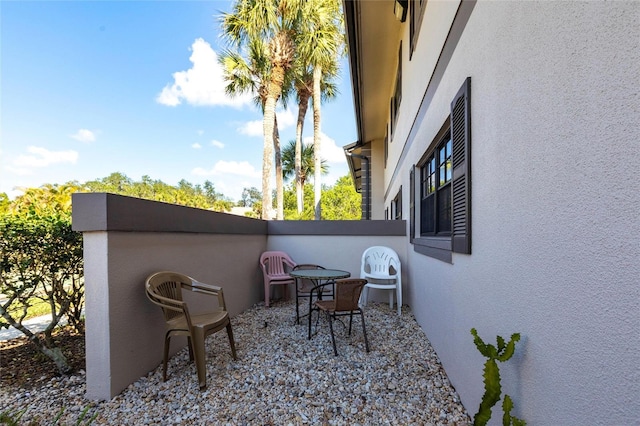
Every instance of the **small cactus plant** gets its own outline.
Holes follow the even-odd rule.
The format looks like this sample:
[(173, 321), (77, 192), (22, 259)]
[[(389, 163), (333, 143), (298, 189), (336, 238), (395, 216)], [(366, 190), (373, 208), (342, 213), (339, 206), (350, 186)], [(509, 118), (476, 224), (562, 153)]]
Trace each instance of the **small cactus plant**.
[[(513, 356), (515, 349), (515, 343), (520, 340), (520, 334), (516, 333), (512, 334), (509, 342), (505, 344), (505, 340), (501, 336), (497, 335), (497, 347), (490, 344), (485, 344), (478, 334), (475, 328), (471, 328), (471, 333), (474, 338), (474, 342), (480, 353), (488, 359), (485, 363), (483, 373), (485, 391), (480, 404), (479, 410), (474, 417), (474, 426), (485, 426), (491, 417), (491, 408), (500, 400), (501, 392), (500, 376), (497, 361), (504, 362), (508, 360)], [(526, 422), (511, 415), (511, 411), (513, 407), (513, 401), (509, 395), (505, 395), (503, 401), (503, 426), (525, 426)]]

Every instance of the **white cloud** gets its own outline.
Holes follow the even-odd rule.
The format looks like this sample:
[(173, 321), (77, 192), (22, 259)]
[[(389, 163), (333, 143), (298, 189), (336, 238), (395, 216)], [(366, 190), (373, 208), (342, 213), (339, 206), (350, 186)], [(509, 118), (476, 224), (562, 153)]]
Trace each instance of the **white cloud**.
[(254, 178), (261, 176), (260, 172), (255, 169), (251, 164), (245, 161), (241, 162), (220, 160), (214, 165), (212, 169), (207, 170), (203, 168), (199, 167), (192, 170), (192, 174), (199, 176), (214, 176), (231, 175), (244, 176)]
[(216, 179), (215, 185), (216, 191), (220, 192), (233, 200), (237, 201), (242, 198), (242, 193), (245, 188), (258, 187), (260, 186), (258, 182), (248, 181), (246, 180), (240, 181), (236, 179), (228, 181)]
[(94, 142), (96, 139), (95, 133), (90, 130), (86, 129), (80, 129), (74, 134), (70, 135), (70, 137), (81, 142), (87, 143)]
[[(330, 163), (343, 163), (346, 161), (344, 151), (342, 147), (337, 146), (335, 140), (332, 139), (325, 134), (321, 132), (321, 157), (325, 160)], [(313, 136), (309, 136), (304, 138), (304, 144), (313, 144)]]
[(277, 112), (277, 118), (279, 129), (282, 130), (290, 127), (295, 125), (297, 120), (297, 114), (294, 114), (290, 108), (286, 110)]
[(195, 143), (190, 146), (195, 149), (199, 149), (203, 147), (198, 143)]
[(211, 169), (207, 169), (199, 167), (192, 170), (193, 175), (209, 179), (214, 183), (215, 189), (234, 200), (240, 200), (244, 188), (256, 187), (260, 187), (261, 170), (256, 170), (251, 164), (246, 161), (239, 162), (235, 161), (227, 161), (219, 160)]
[(263, 137), (263, 120), (255, 120), (251, 121), (245, 123), (240, 127), (236, 130), (241, 134), (251, 136), (258, 136)]
[(165, 86), (156, 98), (156, 102), (169, 106), (178, 106), (184, 101), (189, 104), (199, 106), (226, 106), (239, 107), (251, 103), (251, 95), (247, 94), (232, 98), (225, 93), (225, 83), (222, 68), (218, 61), (218, 56), (209, 43), (199, 37), (193, 43), (191, 49), (192, 53), (189, 59), (193, 64), (190, 69), (173, 73), (174, 82)]
[(28, 146), (27, 151), (32, 155), (20, 155), (13, 161), (13, 165), (19, 168), (37, 168), (46, 167), (53, 164), (62, 163), (67, 163), (76, 164), (78, 157), (78, 152), (72, 150), (62, 151), (50, 151), (44, 148), (32, 146)]
[(217, 140), (212, 140), (211, 143), (211, 145), (221, 149), (225, 147), (224, 143), (221, 142)]
[[(263, 119), (246, 122), (236, 129), (241, 134), (249, 136), (262, 137), (263, 135)], [(297, 116), (290, 109), (277, 111), (278, 130), (281, 131), (293, 126), (296, 124)]]
[(204, 133), (204, 131), (202, 130), (198, 130), (197, 133), (199, 135), (203, 135)]
[(33, 170), (25, 168), (20, 168), (8, 166), (7, 165), (4, 169), (11, 174), (19, 176), (25, 176), (33, 174)]

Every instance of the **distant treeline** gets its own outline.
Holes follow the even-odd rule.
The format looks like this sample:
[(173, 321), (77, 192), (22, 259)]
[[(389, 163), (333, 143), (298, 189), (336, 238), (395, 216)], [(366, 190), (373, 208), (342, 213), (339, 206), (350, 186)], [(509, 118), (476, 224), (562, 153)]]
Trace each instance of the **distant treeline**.
[[(45, 184), (40, 187), (23, 189), (23, 194), (11, 201), (5, 193), (0, 193), (0, 214), (49, 216), (50, 215), (71, 215), (71, 195), (76, 192), (105, 192), (223, 212), (228, 212), (236, 206), (249, 208), (247, 216), (260, 217), (262, 196), (260, 191), (254, 187), (244, 189), (241, 198), (237, 203), (216, 190), (214, 183), (207, 180), (202, 184), (193, 184), (183, 179), (175, 187), (145, 175), (141, 180), (136, 181), (121, 173), (115, 172), (106, 177), (82, 183), (73, 181), (62, 184)], [(347, 175), (341, 178), (332, 186), (322, 186), (322, 220), (357, 220), (361, 218), (360, 196), (355, 190), (351, 177)], [(304, 194), (304, 209), (302, 213), (297, 213), (295, 190), (291, 184), (285, 189), (284, 206), (285, 219), (294, 220), (313, 220), (313, 186), (305, 183)]]

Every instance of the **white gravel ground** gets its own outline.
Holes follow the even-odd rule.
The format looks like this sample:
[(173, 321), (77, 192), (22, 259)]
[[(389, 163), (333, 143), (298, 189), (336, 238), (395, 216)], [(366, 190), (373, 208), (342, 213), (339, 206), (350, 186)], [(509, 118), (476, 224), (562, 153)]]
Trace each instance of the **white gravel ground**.
[(371, 304), (364, 310), (371, 351), (366, 354), (360, 319), (354, 319), (352, 336), (347, 336), (347, 328), (335, 323), (339, 356), (334, 356), (327, 324), (323, 317), (317, 324), (317, 333), (308, 341), (306, 321), (295, 326), (295, 305), (291, 302), (278, 302), (269, 309), (260, 304), (232, 319), (238, 355), (238, 361), (232, 360), (226, 333), (221, 332), (207, 338), (207, 391), (199, 392), (194, 364), (189, 362), (186, 347), (170, 360), (168, 382), (162, 382), (162, 365), (134, 383), (110, 401), (94, 402), (85, 399), (85, 374), (53, 379), (38, 390), (11, 393), (0, 389), (0, 411), (16, 412), (25, 409), (21, 423), (37, 420), (44, 424), (52, 424), (62, 409), (60, 424), (82, 424), (78, 420), (86, 408), (86, 418), (96, 415), (92, 424), (137, 425), (141, 424), (172, 425), (419, 425), (471, 424), (471, 420), (446, 375), (433, 349), (408, 308), (404, 307), (401, 318), (385, 304)]

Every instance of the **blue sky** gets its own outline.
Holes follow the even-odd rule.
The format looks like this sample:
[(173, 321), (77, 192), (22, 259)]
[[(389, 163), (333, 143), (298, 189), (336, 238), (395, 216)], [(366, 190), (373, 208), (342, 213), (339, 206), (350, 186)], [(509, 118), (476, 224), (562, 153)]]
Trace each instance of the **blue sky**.
[[(239, 198), (244, 187), (261, 188), (262, 143), (262, 115), (251, 103), (249, 97), (233, 99), (226, 96), (217, 57), (226, 46), (220, 36), (218, 17), (232, 5), (230, 1), (2, 1), (0, 5), (0, 191), (13, 197), (20, 194), (19, 187), (36, 187), (46, 183), (84, 182), (120, 172), (137, 181), (146, 175), (172, 185), (183, 179), (195, 184), (212, 181), (218, 191), (235, 200)], [(328, 162), (331, 171), (322, 181), (330, 185), (349, 172), (341, 147), (356, 140), (355, 122), (347, 64), (345, 59), (339, 84), (339, 98), (323, 104), (323, 156)], [(289, 110), (277, 109), (283, 144), (295, 137), (296, 105), (290, 105)], [(309, 109), (304, 131), (304, 139), (312, 141), (311, 113)]]

